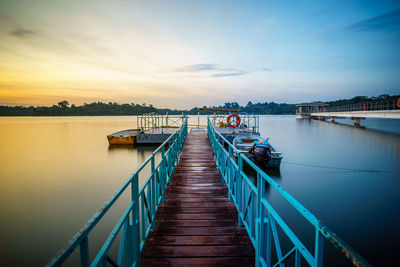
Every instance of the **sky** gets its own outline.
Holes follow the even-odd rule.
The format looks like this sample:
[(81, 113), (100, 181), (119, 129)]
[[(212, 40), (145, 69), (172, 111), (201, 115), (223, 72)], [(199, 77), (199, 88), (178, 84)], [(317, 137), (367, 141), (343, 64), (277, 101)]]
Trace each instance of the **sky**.
[(216, 105), (234, 101), (242, 104), (267, 101), (294, 103), (316, 100), (325, 101), (362, 95), (400, 94), (400, 1), (343, 0), (335, 1), (300, 0), (296, 1), (199, 1), (71, 0), (0, 0), (0, 105), (52, 105), (64, 99), (76, 105), (95, 101), (127, 103), (152, 104), (157, 107), (180, 108)]

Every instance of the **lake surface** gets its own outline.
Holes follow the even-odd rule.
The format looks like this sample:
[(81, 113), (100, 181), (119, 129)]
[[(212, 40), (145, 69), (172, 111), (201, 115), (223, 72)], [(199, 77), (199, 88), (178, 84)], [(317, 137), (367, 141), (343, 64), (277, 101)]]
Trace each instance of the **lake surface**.
[[(0, 239), (0, 266), (40, 266), (46, 264), (54, 255), (87, 221), (122, 184), (130, 175), (153, 151), (154, 147), (109, 149), (106, 135), (123, 129), (136, 128), (136, 116), (112, 117), (0, 117)], [(297, 120), (295, 116), (260, 116), (260, 131), (262, 135), (270, 137), (270, 142), (283, 153), (284, 158), (279, 172), (269, 171), (270, 176), (370, 262), (375, 265), (388, 266), (398, 261), (396, 256), (400, 232), (400, 121), (384, 119), (368, 119), (362, 122), (366, 129), (355, 128), (350, 125), (352, 121), (345, 120), (338, 124), (319, 121)], [(98, 230), (100, 236), (108, 232), (127, 200), (122, 198)], [(271, 190), (269, 198), (275, 208), (296, 223), (296, 218)], [(101, 244), (103, 236), (88, 242)], [(197, 123), (197, 116), (191, 118), (191, 123)], [(92, 250), (96, 250), (99, 245), (92, 245)], [(206, 124), (203, 116), (200, 123)], [(146, 177), (141, 177), (142, 183)]]

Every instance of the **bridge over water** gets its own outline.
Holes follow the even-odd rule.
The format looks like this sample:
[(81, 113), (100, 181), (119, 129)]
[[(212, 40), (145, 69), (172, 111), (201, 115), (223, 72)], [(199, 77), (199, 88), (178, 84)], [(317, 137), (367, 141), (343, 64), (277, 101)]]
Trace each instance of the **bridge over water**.
[[(185, 117), (179, 130), (172, 135), (160, 146), (152, 154), (72, 239), (57, 254), (47, 266), (73, 265), (88, 266), (206, 266), (210, 265), (233, 266), (281, 266), (285, 265), (302, 266), (323, 266), (327, 249), (336, 249), (336, 256), (347, 259), (356, 266), (370, 266), (367, 262), (317, 218), (244, 155), (237, 150), (220, 134), (216, 131), (212, 120), (208, 118), (207, 129), (191, 129), (188, 134), (188, 121)], [(304, 236), (295, 232), (292, 227), (269, 201), (266, 195), (266, 187), (280, 195), (286, 205), (290, 205), (311, 231), (311, 245), (304, 241)], [(119, 214), (118, 220), (100, 249), (93, 250), (98, 244), (93, 236), (103, 218), (124, 193), (130, 198), (124, 211)], [(139, 189), (139, 177), (148, 176)], [(255, 174), (250, 178), (249, 171)]]
[(339, 106), (333, 106), (331, 107), (322, 102), (305, 103), (297, 104), (296, 113), (300, 118), (323, 119), (329, 119), (333, 122), (338, 118), (349, 118), (353, 120), (355, 126), (360, 126), (360, 120), (367, 118), (379, 118), (400, 119), (400, 98), (390, 98), (390, 99), (370, 101), (358, 103)]

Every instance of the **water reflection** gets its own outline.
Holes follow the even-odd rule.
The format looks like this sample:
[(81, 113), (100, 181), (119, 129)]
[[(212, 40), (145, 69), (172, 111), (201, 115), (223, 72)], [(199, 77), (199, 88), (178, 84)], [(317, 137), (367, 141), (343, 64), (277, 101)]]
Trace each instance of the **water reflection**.
[(132, 151), (136, 148), (135, 147), (134, 145), (109, 145), (108, 147), (108, 151), (111, 152), (117, 152), (119, 150), (125, 150)]
[(281, 177), (281, 173), (280, 168), (270, 168), (268, 169), (269, 168), (263, 170), (272, 178), (275, 179), (280, 179)]
[[(143, 161), (151, 155), (155, 147), (108, 147), (107, 134), (136, 127), (135, 116), (118, 117), (41, 117), (0, 118), (0, 211), (2, 215), (0, 222), (0, 266), (29, 266), (44, 265), (87, 221), (121, 185)], [(365, 129), (319, 121), (297, 120), (295, 116), (261, 116), (260, 129), (262, 137), (270, 137), (270, 141), (284, 156), (280, 170), (266, 170), (267, 174), (364, 256), (375, 265), (388, 265), (397, 261), (395, 248), (400, 237), (400, 205), (400, 120), (364, 120)], [(271, 188), (267, 187), (269, 200), (296, 232), (300, 232), (307, 228), (301, 219), (297, 218)], [(382, 171), (377, 173), (354, 171), (349, 169)], [(141, 177), (141, 184), (148, 176), (146, 169)], [(329, 169), (325, 166), (345, 168), (349, 170)], [(199, 124), (205, 124), (206, 119), (203, 115)], [(110, 226), (117, 216), (110, 216)], [(248, 174), (254, 182), (254, 172)], [(109, 227), (99, 228), (105, 232)], [(99, 239), (98, 245), (105, 240)], [(19, 256), (24, 250), (24, 257)], [(121, 214), (117, 208), (116, 214)]]
[[(397, 260), (394, 251), (394, 240), (400, 239), (400, 231), (397, 226), (400, 222), (399, 208), (400, 198), (398, 192), (400, 188), (400, 120), (368, 119), (362, 122), (366, 128), (355, 128), (350, 120), (336, 124), (314, 120), (296, 120), (294, 116), (265, 116), (260, 119), (260, 130), (262, 135), (270, 137), (270, 141), (282, 152), (284, 157), (280, 170), (281, 179), (276, 181), (288, 192), (339, 235), (357, 251), (374, 265), (389, 265)], [(306, 244), (312, 244), (312, 230), (307, 230), (306, 225), (275, 191), (269, 189), (268, 199), (272, 205)], [(342, 266), (343, 262), (337, 262), (333, 252), (327, 256), (328, 266)], [(373, 221), (369, 218), (380, 218)], [(373, 170), (378, 172), (366, 171)]]
[[(135, 117), (64, 117), (0, 118), (0, 211), (2, 215), (0, 222), (0, 266), (42, 266), (64, 245), (111, 196), (143, 161), (152, 154), (154, 147), (133, 148), (108, 148), (107, 134), (132, 127), (135, 123)], [(112, 216), (104, 221), (105, 226), (112, 225), (117, 217)], [(102, 236), (110, 229), (104, 226)], [(119, 214), (117, 205), (115, 214)], [(24, 251), (24, 257), (20, 257), (22, 251)], [(91, 247), (96, 248), (95, 244)]]

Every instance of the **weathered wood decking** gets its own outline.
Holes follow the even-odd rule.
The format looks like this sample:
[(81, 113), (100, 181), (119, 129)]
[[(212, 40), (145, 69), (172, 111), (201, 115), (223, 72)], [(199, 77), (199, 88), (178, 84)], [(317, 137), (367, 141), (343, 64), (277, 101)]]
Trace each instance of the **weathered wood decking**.
[(205, 132), (191, 132), (187, 137), (179, 163), (166, 190), (166, 199), (165, 204), (161, 204), (157, 213), (157, 226), (156, 231), (152, 232), (146, 242), (141, 255), (141, 265), (146, 266), (254, 266), (254, 249), (244, 228), (237, 228), (237, 212), (233, 203), (228, 202), (226, 185), (221, 183), (221, 175), (217, 171), (208, 137)]

